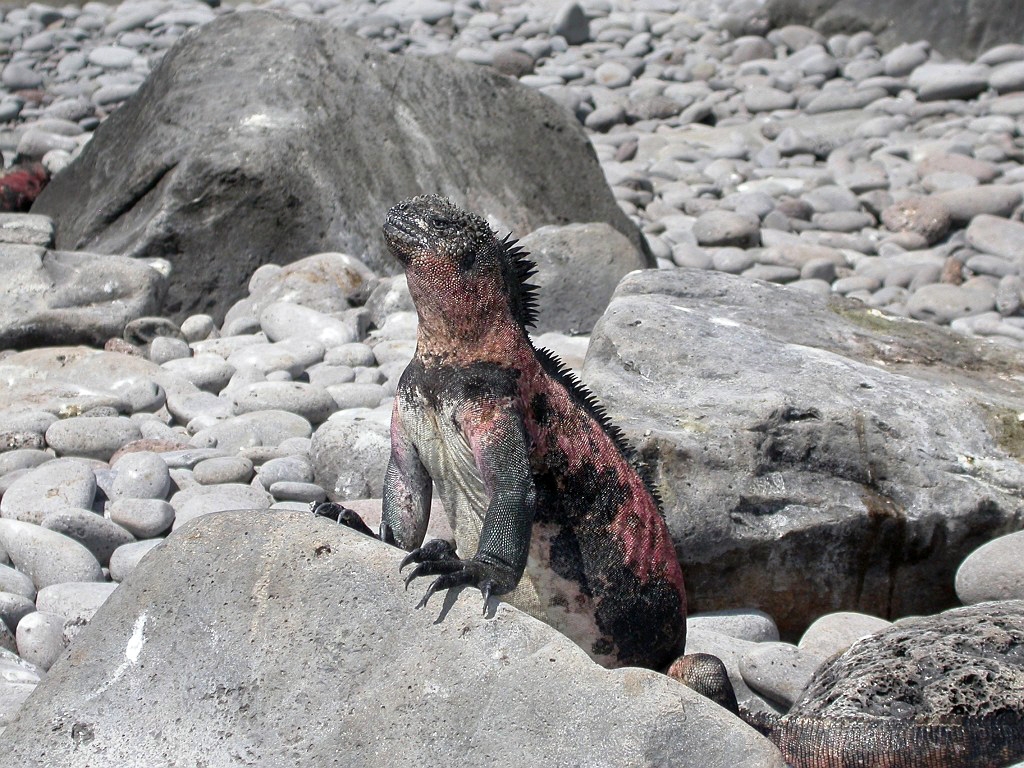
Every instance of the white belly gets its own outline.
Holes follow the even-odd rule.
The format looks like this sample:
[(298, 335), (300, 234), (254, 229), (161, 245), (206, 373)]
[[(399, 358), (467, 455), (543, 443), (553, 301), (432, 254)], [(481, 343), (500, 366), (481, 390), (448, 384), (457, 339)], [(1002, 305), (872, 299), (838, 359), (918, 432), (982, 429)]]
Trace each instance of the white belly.
[[(459, 556), (468, 560), (476, 554), (489, 500), (480, 472), (468, 442), (449, 414), (440, 414), (426, 408), (400, 408), (403, 425), (416, 447), (420, 458), (434, 483), (435, 490), (441, 500), (454, 535)], [(549, 621), (529, 572), (538, 570), (528, 563), (527, 569), (515, 590), (502, 596), (503, 600), (544, 621)]]

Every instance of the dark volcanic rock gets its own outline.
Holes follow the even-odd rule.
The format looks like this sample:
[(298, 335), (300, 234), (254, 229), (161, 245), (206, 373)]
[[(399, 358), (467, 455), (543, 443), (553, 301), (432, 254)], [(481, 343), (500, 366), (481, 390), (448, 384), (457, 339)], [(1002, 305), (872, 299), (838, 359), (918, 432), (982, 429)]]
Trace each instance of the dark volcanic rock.
[(491, 604), (491, 618), (482, 617), (477, 589), (436, 596), (425, 610), (415, 610), (420, 590), (404, 591), (398, 568), (402, 552), (310, 514), (243, 511), (209, 515), (173, 535), (146, 557), (96, 614), (67, 654), (58, 660), (4, 735), (6, 759), (15, 766), (91, 766), (238, 765), (295, 766), (494, 765), (496, 755), (508, 767), (603, 765), (782, 768), (778, 753), (765, 739), (720, 708), (665, 676), (643, 669), (603, 670), (558, 632), (505, 604)]
[(0, 274), (4, 275), (0, 289), (0, 348), (24, 348), (57, 344), (85, 343), (100, 346), (109, 338), (120, 335), (128, 321), (155, 311), (166, 288), (167, 278), (143, 261), (117, 256), (51, 251), (36, 246), (0, 244)]
[(545, 225), (606, 220), (643, 248), (642, 236), (616, 204), (585, 133), (572, 116), (546, 97), (488, 69), (441, 57), (393, 56), (329, 24), (260, 11), (229, 14), (184, 37), (167, 55), (136, 95), (102, 124), (80, 157), (50, 184), (33, 209), (55, 218), (58, 247), (169, 258), (176, 266), (166, 307), (179, 318), (202, 311), (220, 318), (261, 263), (286, 263), (319, 251), (341, 251), (360, 258), (378, 272), (395, 272), (398, 266), (386, 252), (378, 230), (386, 209), (398, 201), (422, 192), (442, 193), (472, 210), (484, 212), (498, 228), (524, 234)]
[(971, 60), (987, 49), (1003, 43), (1019, 43), (1024, 35), (1024, 5), (1017, 0), (945, 0), (937, 4), (934, 0), (903, 0), (897, 3), (890, 0), (768, 0), (766, 7), (772, 26), (799, 24), (811, 26), (826, 35), (867, 30), (874, 32), (884, 47), (891, 48), (901, 42), (928, 40), (934, 48), (946, 54)]
[(1024, 524), (1024, 429), (1017, 417), (1024, 409), (1024, 355), (927, 325), (885, 315), (851, 300), (813, 296), (710, 271), (638, 272), (624, 279), (593, 334), (583, 376), (652, 468), (665, 500), (666, 515), (682, 561), (694, 611), (753, 605), (768, 612), (790, 638), (824, 613), (850, 609), (885, 617), (932, 612), (955, 604), (954, 577), (958, 565), (976, 546)]

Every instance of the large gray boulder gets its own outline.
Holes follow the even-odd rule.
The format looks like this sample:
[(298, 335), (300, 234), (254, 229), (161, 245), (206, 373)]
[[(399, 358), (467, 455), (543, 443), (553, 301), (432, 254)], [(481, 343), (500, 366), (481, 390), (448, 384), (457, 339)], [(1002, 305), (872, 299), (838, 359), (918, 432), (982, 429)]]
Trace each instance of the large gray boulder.
[(397, 568), (403, 553), (328, 521), (305, 514), (242, 511), (210, 515), (187, 526), (149, 554), (103, 606), (25, 704), (19, 719), (4, 733), (6, 760), (16, 766), (159, 766), (188, 765), (345, 766), (437, 765), (501, 766), (783, 766), (777, 752), (765, 739), (723, 710), (665, 676), (642, 669), (604, 670), (556, 631), (502, 603), (480, 616), (480, 594), (473, 589), (436, 597), (425, 610), (414, 609), (421, 590), (405, 591)]
[(784, 634), (793, 637), (820, 615), (839, 610), (855, 610), (883, 617), (930, 613), (955, 604), (954, 579), (957, 566), (977, 546), (1005, 532), (1024, 528), (1024, 384), (1024, 355), (1000, 345), (969, 339), (935, 326), (885, 315), (852, 300), (823, 297), (720, 273), (680, 270), (637, 272), (624, 279), (593, 333), (583, 376), (650, 467), (664, 497), (667, 519), (683, 564), (693, 611), (755, 605), (773, 616)]
[(891, 0), (768, 0), (766, 7), (772, 25), (801, 24), (810, 26), (827, 35), (871, 30), (885, 48), (891, 48), (900, 43), (927, 40), (938, 50), (949, 56), (957, 56), (970, 60), (987, 49), (1003, 43), (1020, 43), (1024, 38), (1024, 5), (1017, 0), (904, 0), (897, 2)]
[(497, 228), (521, 234), (547, 224), (606, 221), (645, 249), (641, 234), (616, 204), (586, 135), (573, 116), (548, 98), (488, 69), (442, 57), (395, 56), (327, 23), (261, 11), (228, 14), (180, 40), (134, 96), (101, 125), (79, 158), (53, 180), (32, 209), (55, 219), (58, 247), (168, 258), (175, 266), (166, 309), (178, 317), (204, 311), (220, 319), (258, 266), (270, 262), (282, 264), (321, 251), (340, 251), (362, 259), (373, 271), (394, 273), (399, 267), (387, 253), (379, 232), (385, 210), (400, 200), (426, 191), (445, 194), (464, 207), (487, 214)]

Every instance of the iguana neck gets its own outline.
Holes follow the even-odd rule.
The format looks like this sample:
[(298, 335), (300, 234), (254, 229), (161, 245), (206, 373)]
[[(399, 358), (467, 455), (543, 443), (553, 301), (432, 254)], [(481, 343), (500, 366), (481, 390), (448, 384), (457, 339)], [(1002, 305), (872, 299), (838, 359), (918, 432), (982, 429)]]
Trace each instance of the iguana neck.
[(507, 364), (520, 360), (532, 353), (532, 346), (524, 330), (506, 316), (492, 321), (458, 322), (458, 318), (432, 317), (420, 313), (417, 334), (417, 356), (427, 364), (465, 364), (471, 362), (496, 362)]

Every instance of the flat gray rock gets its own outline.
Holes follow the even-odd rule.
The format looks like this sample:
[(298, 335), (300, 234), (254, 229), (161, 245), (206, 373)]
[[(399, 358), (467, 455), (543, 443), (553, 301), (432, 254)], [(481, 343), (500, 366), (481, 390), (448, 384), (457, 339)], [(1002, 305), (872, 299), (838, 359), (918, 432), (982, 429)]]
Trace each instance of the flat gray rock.
[(252, 412), (270, 410), (280, 410), (296, 414), (308, 420), (311, 425), (318, 425), (326, 420), (337, 408), (336, 400), (323, 388), (314, 384), (292, 381), (263, 381), (232, 389), (229, 396), (235, 413), (239, 415)]
[(36, 601), (39, 611), (59, 615), (66, 620), (89, 620), (119, 585), (109, 582), (66, 582), (41, 588)]
[(1016, 525), (1022, 513), (1024, 434), (1016, 415), (1024, 410), (1024, 355), (930, 325), (894, 317), (838, 297), (821, 297), (704, 270), (642, 271), (625, 277), (592, 335), (583, 377), (652, 470), (683, 566), (693, 612), (750, 604), (774, 617), (784, 638), (800, 632), (819, 616), (842, 609), (886, 617), (934, 612), (955, 600), (952, 587), (956, 568), (979, 544)]
[(48, 670), (65, 648), (63, 637), (64, 617), (54, 614), (35, 611), (25, 616), (19, 624), (17, 630), (18, 653), (26, 661), (44, 670)]
[(300, 513), (238, 514), (212, 516), (167, 540), (104, 605), (76, 641), (73, 660), (62, 656), (4, 736), (7, 759), (20, 766), (87, 766), (100, 762), (129, 766), (202, 762), (226, 767), (236, 754), (260, 764), (280, 766), (387, 766), (431, 762), (491, 766), (497, 754), (505, 767), (604, 765), (781, 768), (780, 756), (766, 740), (718, 707), (664, 676), (642, 669), (602, 670), (562, 635), (504, 604), (496, 603), (489, 618), (481, 615), (476, 591), (436, 598), (426, 610), (414, 610), (415, 594), (404, 591), (398, 569), (401, 553), (335, 524)]
[(252, 478), (254, 470), (252, 461), (244, 457), (238, 456), (226, 456), (222, 457), (214, 457), (197, 463), (193, 469), (193, 480), (202, 485), (213, 485), (225, 483), (248, 483)]
[(135, 537), (128, 531), (116, 523), (90, 510), (70, 508), (52, 511), (45, 516), (41, 523), (42, 527), (62, 534), (82, 544), (93, 554), (101, 565), (107, 565), (113, 551), (121, 545), (135, 541)]
[(919, 101), (948, 100), (955, 99), (959, 100), (970, 99), (976, 96), (987, 88), (990, 69), (983, 65), (954, 62), (933, 63), (929, 62), (918, 67), (908, 77), (908, 86), (917, 90)]
[(359, 341), (361, 337), (355, 320), (346, 321), (327, 315), (320, 311), (291, 302), (280, 301), (269, 304), (260, 314), (260, 325), (269, 340), (274, 342), (293, 337), (313, 338), (326, 348)]
[(53, 222), (47, 217), (33, 214), (1, 213), (0, 218), (0, 243), (4, 243), (48, 247), (53, 244)]
[(383, 487), (384, 475), (390, 455), (390, 432), (389, 417), (379, 409), (362, 409), (336, 413), (313, 433), (310, 454), (316, 484), (325, 489), (332, 500), (358, 499), (379, 496)]
[(8, 565), (0, 563), (0, 591), (25, 597), (29, 599), (34, 599), (36, 594), (36, 590), (31, 578), (20, 571)]
[(121, 456), (112, 465), (116, 475), (109, 493), (111, 499), (129, 498), (138, 499), (164, 499), (170, 488), (170, 478), (167, 465), (158, 453), (147, 451), (136, 451)]
[[(312, 255), (284, 265), (266, 264), (256, 270), (248, 280), (249, 296), (231, 307), (225, 319), (225, 326), (232, 319), (246, 317), (257, 321), (262, 325), (264, 312), (273, 304), (282, 302), (324, 313), (340, 313), (353, 304), (351, 300), (378, 276), (359, 259), (349, 255), (332, 251)], [(267, 334), (272, 337), (282, 331), (280, 338), (295, 337), (294, 327), (290, 332), (272, 318), (268, 325)], [(339, 339), (335, 334), (329, 333), (320, 343), (329, 348)]]
[(200, 389), (215, 394), (219, 393), (228, 383), (235, 372), (235, 368), (219, 355), (211, 353), (201, 353), (188, 358), (180, 358), (167, 361), (160, 366), (189, 381)]
[(266, 509), (273, 502), (273, 498), (261, 488), (233, 482), (210, 486), (196, 485), (179, 491), (169, 500), (175, 511), (175, 519), (172, 527), (176, 530), (192, 519), (221, 511), (246, 509), (253, 510), (250, 514), (257, 514), (258, 510)]
[(131, 319), (155, 312), (166, 285), (166, 277), (143, 261), (122, 256), (47, 250), (41, 246), (0, 244), (0, 274), (4, 275), (0, 288), (0, 347), (20, 349), (43, 345), (84, 343), (100, 346), (109, 338), (119, 335)]
[(999, 217), (1008, 217), (1022, 200), (1021, 190), (1011, 185), (983, 185), (975, 188), (951, 190), (937, 193), (932, 196), (947, 209), (954, 223), (962, 225), (968, 223), (976, 216), (983, 214)]
[(883, 630), (891, 626), (891, 622), (865, 614), (853, 612), (837, 612), (823, 616), (815, 621), (804, 633), (799, 642), (799, 648), (823, 658), (827, 658), (848, 648), (856, 641), (866, 636)]
[(794, 704), (824, 658), (792, 644), (780, 642), (762, 642), (748, 652), (740, 661), (740, 671), (746, 683), (756, 692), (787, 707)]
[(136, 387), (143, 389), (158, 385), (169, 394), (182, 395), (186, 392), (199, 392), (192, 384), (141, 357), (95, 349), (84, 346), (52, 346), (25, 350), (0, 360), (0, 370), (8, 385), (0, 389), (0, 407), (32, 407), (69, 417), (102, 406), (114, 407), (119, 413), (130, 411), (129, 403), (133, 398), (130, 390)]
[(173, 507), (165, 500), (154, 498), (137, 498), (125, 497), (109, 501), (106, 506), (106, 513), (112, 522), (116, 523), (137, 538), (144, 539), (164, 533), (173, 523), (175, 512)]
[(115, 550), (110, 559), (110, 571), (111, 579), (116, 582), (121, 582), (133, 572), (143, 558), (153, 549), (162, 543), (165, 539), (149, 539), (123, 545)]
[(279, 410), (260, 410), (219, 420), (213, 426), (200, 430), (193, 436), (192, 443), (196, 448), (217, 448), (229, 454), (237, 453), (241, 448), (249, 446), (274, 446), (291, 437), (309, 437), (312, 433), (312, 428), (308, 420), (299, 415)]
[(248, 345), (234, 351), (227, 358), (227, 362), (239, 370), (251, 368), (265, 375), (277, 371), (285, 371), (293, 378), (299, 377), (307, 367), (322, 360), (325, 352), (323, 345), (311, 338), (288, 339), (277, 343), (260, 343)]
[(705, 246), (755, 246), (759, 244), (759, 229), (760, 223), (755, 216), (724, 210), (712, 210), (699, 216), (692, 229), (698, 244)]
[(974, 217), (966, 231), (967, 242), (977, 250), (1021, 262), (1024, 251), (1024, 223), (986, 214)]
[(46, 514), (69, 507), (78, 508), (91, 508), (96, 492), (96, 481), (94, 473), (87, 462), (73, 458), (63, 458), (50, 461), (33, 469), (13, 482), (0, 500), (0, 517), (40, 524)]
[(103, 577), (100, 565), (94, 555), (82, 544), (64, 535), (30, 523), (14, 520), (0, 519), (0, 544), (7, 552), (16, 567), (30, 577), (37, 589), (59, 583), (75, 581), (102, 581)]
[(95, 459), (106, 462), (124, 445), (135, 440), (141, 439), (141, 433), (137, 424), (128, 417), (120, 416), (81, 416), (59, 420), (50, 425), (45, 434), (47, 444), (60, 455)]
[[(34, 212), (54, 217), (58, 247), (143, 257), (162, 256), (175, 263), (167, 298), (180, 318), (202, 311), (220, 320), (233, 301), (241, 297), (255, 265), (288, 262), (331, 248), (363, 256), (371, 270), (393, 273), (400, 267), (386, 252), (378, 231), (384, 212), (396, 202), (422, 192), (442, 192), (491, 218), (501, 229), (523, 234), (546, 224), (605, 220), (644, 249), (641, 234), (616, 204), (581, 125), (554, 101), (489, 69), (443, 57), (393, 56), (330, 23), (258, 11), (224, 15), (178, 42), (129, 101), (102, 123), (77, 160), (56, 176), (36, 202)], [(278, 62), (268, 74), (268, 60)]]
[(35, 605), (33, 601), (24, 595), (0, 591), (0, 620), (11, 632), (15, 632), (21, 620), (27, 615), (35, 610)]
[(907, 303), (907, 310), (911, 317), (940, 324), (947, 324), (959, 318), (978, 315), (993, 309), (995, 305), (995, 291), (943, 283), (935, 283), (922, 287), (913, 293)]
[(706, 630), (753, 642), (779, 641), (778, 630), (770, 616), (755, 609), (727, 609), (725, 610), (691, 615), (687, 616), (687, 630)]

